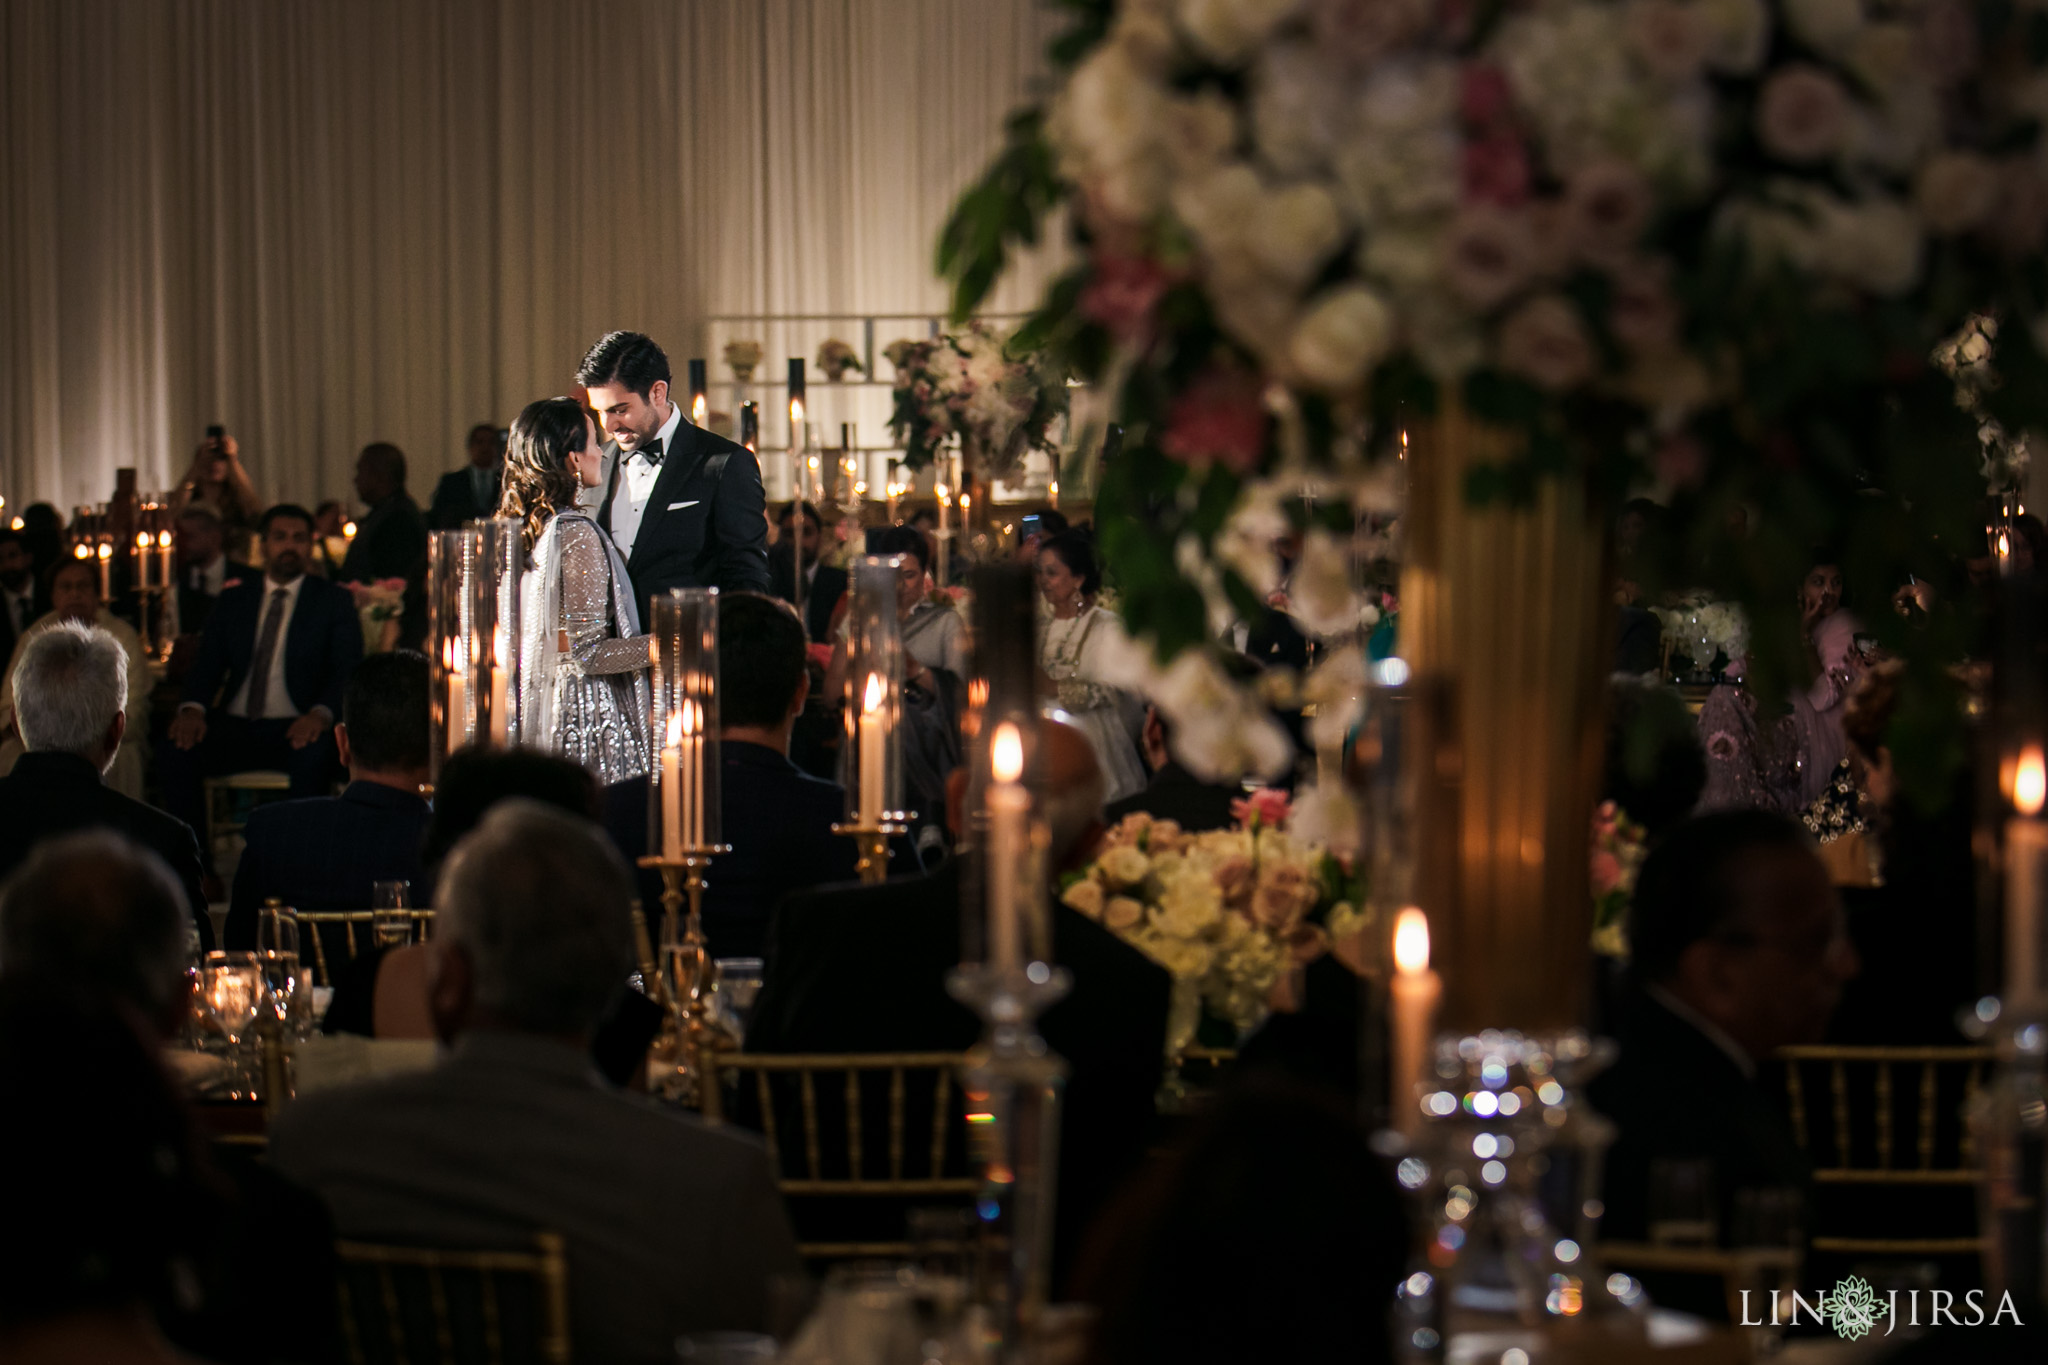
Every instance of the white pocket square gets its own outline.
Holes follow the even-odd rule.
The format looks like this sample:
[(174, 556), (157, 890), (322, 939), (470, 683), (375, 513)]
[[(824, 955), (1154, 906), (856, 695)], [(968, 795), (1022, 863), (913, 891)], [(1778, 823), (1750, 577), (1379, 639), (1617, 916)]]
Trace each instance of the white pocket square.
[(688, 500), (686, 501), (676, 502), (669, 504), (666, 510), (678, 510), (697, 505), (700, 500)]

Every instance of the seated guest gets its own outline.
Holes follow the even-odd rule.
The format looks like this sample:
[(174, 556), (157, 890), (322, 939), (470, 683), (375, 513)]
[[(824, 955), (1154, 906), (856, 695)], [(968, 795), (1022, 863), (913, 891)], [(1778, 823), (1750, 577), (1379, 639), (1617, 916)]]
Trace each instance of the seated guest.
[(37, 588), (30, 550), (21, 532), (0, 527), (0, 655), (10, 659), (20, 638), (41, 613), (37, 608)]
[(246, 846), (235, 876), (224, 938), (230, 949), (254, 948), (258, 911), (272, 897), (297, 910), (323, 911), (370, 908), (375, 881), (400, 880), (415, 883), (415, 899), (423, 903), (430, 892), (420, 877), (420, 850), (430, 811), (420, 789), (428, 779), (428, 661), (417, 652), (401, 650), (369, 656), (358, 666), (343, 694), (343, 721), (334, 732), (340, 757), (351, 776), (340, 797), (315, 797), (266, 805), (251, 812), (245, 831)]
[(1079, 1296), (1100, 1313), (1085, 1360), (1091, 1365), (1170, 1361), (1178, 1365), (1236, 1365), (1250, 1361), (1339, 1362), (1362, 1365), (1391, 1361), (1389, 1313), (1406, 1266), (1411, 1236), (1402, 1196), (1339, 1094), (1264, 1081), (1228, 1091), (1166, 1155), (1133, 1181), (1086, 1250)]
[[(856, 875), (854, 841), (831, 831), (845, 816), (845, 793), (839, 785), (801, 772), (788, 758), (792, 727), (809, 694), (804, 635), (791, 607), (752, 592), (721, 595), (719, 603), (719, 700), (721, 729), (721, 838), (732, 850), (715, 858), (707, 875), (703, 901), (703, 926), (715, 957), (758, 956), (763, 952), (770, 913), (789, 891), (851, 879)], [(607, 824), (622, 849), (634, 859), (647, 850), (649, 786), (644, 776), (607, 788)], [(649, 907), (659, 905), (659, 879), (642, 876), (642, 902)]]
[[(1589, 1084), (1589, 1099), (1619, 1130), (1606, 1159), (1604, 1236), (1621, 1242), (1648, 1240), (1653, 1162), (1694, 1161), (1708, 1170), (1724, 1236), (1740, 1190), (1810, 1190), (1810, 1167), (1776, 1099), (1757, 1080), (1757, 1069), (1781, 1046), (1818, 1041), (1858, 961), (1826, 871), (1799, 825), (1764, 812), (1731, 810), (1680, 823), (1654, 848), (1639, 874), (1630, 920), (1634, 990), (1620, 1021), (1620, 1061)], [(1697, 1307), (1712, 1312), (1719, 1285)]]
[(192, 504), (177, 518), (175, 548), (179, 574), (177, 619), (180, 633), (196, 637), (203, 629), (222, 591), (259, 576), (250, 566), (232, 561), (225, 552), (225, 533), (219, 514), (206, 504)]
[[(32, 980), (47, 987), (74, 990), (126, 1012), (153, 1047), (180, 1035), (191, 1009), (187, 910), (182, 889), (159, 857), (111, 831), (90, 831), (47, 840), (0, 889), (0, 981)], [(228, 1196), (194, 1205), (190, 1264), (199, 1280), (185, 1288), (162, 1280), (149, 1289), (158, 1320), (175, 1343), (211, 1361), (319, 1360), (333, 1347), (332, 1227), (321, 1203), (248, 1155), (224, 1150), (214, 1158)], [(70, 1039), (70, 1031), (52, 1017), (35, 1018), (39, 1044)], [(95, 1089), (131, 1084), (97, 1063), (86, 1071)], [(90, 1108), (64, 1108), (66, 1133), (74, 1122), (94, 1126)], [(106, 1168), (90, 1162), (88, 1182), (98, 1191)], [(114, 1217), (130, 1232), (137, 1210), (125, 1207)], [(25, 1232), (19, 1204), (10, 1208), (10, 1227)], [(78, 1191), (63, 1187), (57, 1199), (70, 1200)], [(88, 1144), (109, 1135), (82, 1131)], [(0, 1346), (0, 1359), (23, 1359)], [(58, 1103), (51, 1090), (33, 1092)]]
[[(822, 643), (830, 639), (833, 614), (848, 586), (848, 571), (818, 562), (823, 523), (815, 506), (806, 501), (802, 505), (801, 553), (804, 576), (803, 620), (809, 640)], [(795, 511), (797, 503), (785, 503), (777, 512), (777, 539), (768, 556), (773, 596), (794, 605), (798, 597), (793, 589), (794, 537), (798, 536)]]
[(406, 489), (406, 459), (401, 449), (387, 442), (377, 442), (365, 447), (359, 456), (354, 477), (357, 494), (367, 508), (336, 577), (343, 582), (370, 582), (395, 578), (409, 580), (424, 572), (427, 549), (427, 524), (416, 502)]
[(915, 572), (906, 570), (899, 583), (898, 604), (900, 632), (906, 654), (923, 670), (940, 670), (951, 675), (954, 685), (967, 676), (966, 621), (953, 606), (933, 600), (929, 558), (931, 545), (924, 535), (908, 527), (891, 527), (874, 538), (872, 553), (880, 556), (903, 555), (914, 561)]
[(304, 1097), (283, 1109), (273, 1128), (269, 1155), (277, 1169), (325, 1197), (342, 1236), (466, 1247), (516, 1247), (538, 1231), (555, 1231), (567, 1242), (570, 1313), (577, 1359), (672, 1362), (678, 1336), (713, 1330), (763, 1331), (768, 1322), (770, 1277), (798, 1270), (795, 1246), (766, 1152), (747, 1138), (609, 1088), (591, 1069), (587, 1053), (591, 1032), (634, 963), (630, 875), (597, 826), (533, 803), (515, 800), (494, 809), (450, 857), (440, 890), (431, 998), (437, 1030), (451, 1051), (433, 1071)]
[(293, 797), (325, 795), (337, 762), (331, 731), (350, 675), (362, 657), (362, 636), (354, 600), (344, 587), (307, 575), (313, 518), (301, 508), (283, 503), (264, 513), (261, 532), (266, 575), (222, 592), (184, 684), (184, 699), (159, 755), (159, 778), (166, 808), (196, 828), (204, 828), (203, 778), (263, 769), (285, 771)]
[(1171, 724), (1156, 706), (1148, 706), (1140, 737), (1143, 754), (1151, 775), (1142, 791), (1106, 806), (1103, 819), (1113, 826), (1126, 815), (1139, 812), (1178, 823), (1184, 831), (1193, 832), (1227, 828), (1235, 822), (1231, 804), (1244, 796), (1237, 784), (1204, 782), (1179, 763), (1171, 751)]
[(474, 520), (494, 518), (499, 502), (506, 443), (495, 424), (487, 422), (475, 425), (466, 436), (466, 465), (443, 476), (435, 487), (426, 521), (430, 529), (457, 529)]
[[(103, 630), (117, 642), (127, 660), (125, 714), (133, 719), (123, 736), (121, 746), (105, 776), (106, 786), (138, 801), (143, 797), (145, 769), (144, 748), (148, 730), (150, 677), (146, 652), (135, 628), (112, 613), (101, 603), (96, 565), (81, 559), (60, 560), (49, 575), (51, 610), (31, 624), (23, 638), (28, 640), (60, 623), (71, 622)], [(6, 681), (0, 684), (0, 776), (10, 771), (23, 751), (15, 711), (13, 673), (11, 668)]]
[(26, 750), (0, 785), (0, 877), (20, 866), (40, 839), (83, 829), (111, 829), (150, 849), (170, 867), (182, 885), (184, 901), (203, 946), (212, 948), (213, 935), (202, 885), (200, 850), (192, 828), (174, 817), (109, 788), (101, 779), (119, 750), (127, 726), (128, 656), (107, 631), (67, 620), (48, 628), (22, 646), (13, 674), (16, 721)]
[[(948, 994), (945, 978), (961, 957), (959, 862), (949, 860), (935, 872), (886, 883), (797, 893), (784, 902), (773, 919), (762, 987), (749, 1024), (745, 1046), (755, 1052), (950, 1051), (972, 1046), (982, 1032), (978, 1018)], [(1064, 1268), (1094, 1214), (1143, 1155), (1150, 1135), (1163, 1055), (1171, 979), (1166, 971), (1109, 930), (1056, 900), (1049, 890), (1054, 958), (1073, 973), (1073, 988), (1040, 1020), (1044, 1039), (1071, 1067), (1062, 1122), (1057, 1261)], [(1095, 833), (1102, 784), (1090, 744), (1075, 728), (1047, 719), (1040, 725), (1046, 758), (1051, 867), (1057, 868), (1083, 857)], [(955, 831), (962, 828), (960, 773), (948, 817)]]

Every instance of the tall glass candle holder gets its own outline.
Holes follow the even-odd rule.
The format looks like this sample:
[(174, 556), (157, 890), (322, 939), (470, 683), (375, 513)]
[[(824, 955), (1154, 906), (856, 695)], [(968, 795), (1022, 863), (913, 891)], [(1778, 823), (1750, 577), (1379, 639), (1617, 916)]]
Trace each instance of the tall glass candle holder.
[(701, 428), (706, 426), (708, 417), (708, 380), (706, 359), (693, 358), (688, 361), (688, 376), (690, 400), (689, 419), (693, 424)]
[(522, 549), (517, 522), (494, 519), (432, 534), (429, 546), (428, 585), (430, 685), (430, 744), (435, 776), (446, 757), (468, 744), (503, 748), (518, 743), (520, 692), (518, 651)]
[(842, 783), (847, 799), (845, 822), (834, 829), (856, 840), (858, 873), (863, 881), (878, 882), (886, 878), (888, 836), (904, 832), (913, 814), (903, 810), (901, 746), (902, 698), (905, 657), (897, 608), (899, 579), (906, 569), (920, 573), (915, 561), (903, 556), (870, 556), (855, 560), (850, 572), (849, 649), (844, 701), (844, 736), (841, 748)]
[(690, 1103), (701, 1101), (702, 1053), (713, 1037), (710, 1023), (711, 963), (702, 932), (701, 905), (705, 870), (713, 857), (730, 849), (720, 843), (720, 768), (718, 684), (718, 591), (714, 588), (674, 589), (651, 600), (649, 625), (652, 638), (651, 732), (656, 750), (648, 787), (649, 855), (640, 862), (659, 871), (664, 882), (661, 969), (654, 986), (668, 1017), (650, 1052), (650, 1086), (658, 1095)]
[(429, 620), (427, 642), (430, 667), (430, 750), (433, 774), (436, 782), (444, 759), (471, 741), (476, 730), (467, 614), (470, 598), (466, 590), (465, 567), (471, 541), (466, 529), (434, 531), (430, 537), (427, 586)]
[(1069, 975), (1052, 965), (1047, 898), (1048, 833), (1040, 797), (1040, 712), (1036, 696), (1035, 614), (1030, 573), (1018, 565), (993, 565), (974, 575), (976, 660), (969, 683), (969, 856), (964, 860), (963, 963), (948, 979), (951, 993), (982, 1016), (984, 1039), (963, 1079), (983, 1185), (977, 1204), (989, 1263), (977, 1277), (983, 1319), (999, 1360), (1020, 1359), (1048, 1295), (1060, 1109), (1067, 1065), (1047, 1048), (1036, 1028), (1037, 1017), (1068, 991)]

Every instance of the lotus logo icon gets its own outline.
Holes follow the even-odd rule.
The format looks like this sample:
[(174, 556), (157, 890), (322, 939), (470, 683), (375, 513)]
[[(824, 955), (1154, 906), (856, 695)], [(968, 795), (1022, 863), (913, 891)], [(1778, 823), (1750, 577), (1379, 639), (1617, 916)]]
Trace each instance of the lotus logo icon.
[(1849, 1276), (1839, 1281), (1827, 1297), (1828, 1323), (1837, 1335), (1848, 1341), (1857, 1341), (1874, 1329), (1886, 1308), (1871, 1285), (1861, 1277)]

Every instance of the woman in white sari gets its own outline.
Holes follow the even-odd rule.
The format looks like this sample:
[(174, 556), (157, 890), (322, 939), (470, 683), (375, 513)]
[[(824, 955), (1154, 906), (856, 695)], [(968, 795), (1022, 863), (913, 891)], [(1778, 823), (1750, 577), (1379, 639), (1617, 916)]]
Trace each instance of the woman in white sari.
[(528, 566), (522, 580), (522, 725), (529, 744), (558, 752), (587, 766), (607, 785), (648, 772), (650, 638), (642, 633), (626, 568), (609, 536), (574, 502), (580, 489), (599, 486), (602, 464), (601, 447), (589, 414), (575, 399), (551, 398), (529, 404), (511, 429), (499, 515), (520, 521)]
[(1093, 602), (1101, 584), (1091, 544), (1071, 531), (1045, 540), (1036, 556), (1036, 574), (1040, 591), (1052, 613), (1040, 622), (1039, 662), (1058, 704), (1086, 734), (1096, 754), (1104, 782), (1104, 805), (1142, 791), (1147, 781), (1133, 738), (1143, 710), (1131, 695), (1104, 681), (1106, 658), (1123, 635), (1117, 614)]

